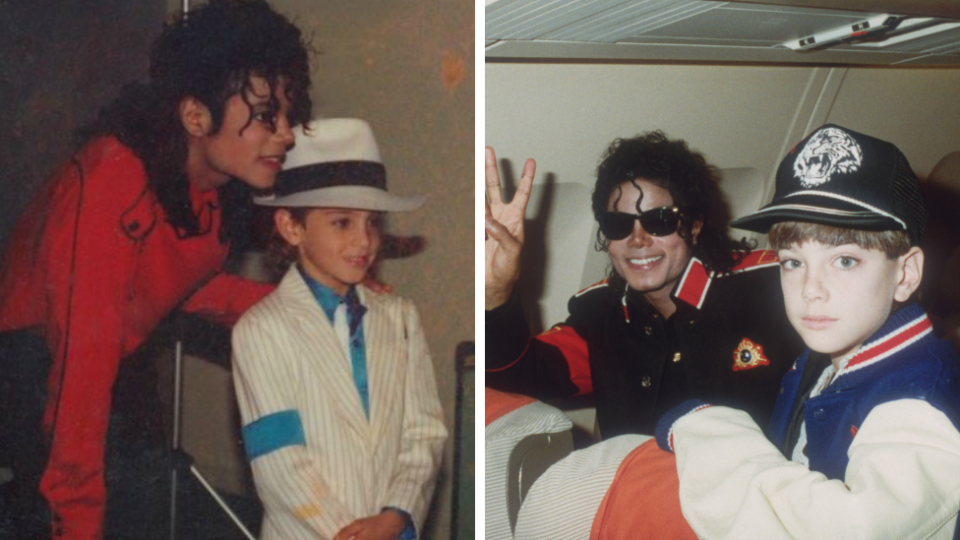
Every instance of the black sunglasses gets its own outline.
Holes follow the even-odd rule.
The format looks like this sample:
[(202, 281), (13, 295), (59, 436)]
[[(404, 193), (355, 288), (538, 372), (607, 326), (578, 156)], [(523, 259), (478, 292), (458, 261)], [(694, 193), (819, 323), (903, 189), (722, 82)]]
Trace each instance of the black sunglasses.
[(599, 227), (604, 236), (610, 240), (620, 240), (629, 237), (634, 228), (634, 221), (638, 220), (645, 231), (652, 236), (668, 236), (678, 231), (681, 219), (681, 212), (678, 206), (666, 206), (648, 210), (638, 214), (632, 214), (617, 212), (606, 212), (599, 217)]

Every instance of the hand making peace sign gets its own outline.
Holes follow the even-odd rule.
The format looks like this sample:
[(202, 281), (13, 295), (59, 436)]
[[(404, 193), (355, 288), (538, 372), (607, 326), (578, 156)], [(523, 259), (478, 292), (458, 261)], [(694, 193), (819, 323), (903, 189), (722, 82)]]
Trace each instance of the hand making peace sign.
[(536, 163), (532, 158), (526, 161), (520, 181), (513, 199), (508, 203), (504, 203), (501, 197), (501, 186), (494, 149), (486, 146), (485, 161), (487, 202), (485, 206), (485, 308), (489, 310), (503, 304), (509, 299), (520, 272), (520, 256), (524, 238), (524, 216), (531, 190), (536, 169)]

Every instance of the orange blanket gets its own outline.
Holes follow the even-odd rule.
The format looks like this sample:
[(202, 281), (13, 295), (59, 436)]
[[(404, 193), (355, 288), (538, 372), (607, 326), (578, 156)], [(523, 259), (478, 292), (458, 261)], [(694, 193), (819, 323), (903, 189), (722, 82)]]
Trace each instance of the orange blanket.
[(643, 540), (647, 539), (696, 540), (696, 536), (685, 520), (681, 512), (678, 492), (679, 482), (674, 455), (659, 448), (652, 439), (639, 446), (623, 460), (598, 510), (591, 529), (590, 540)]

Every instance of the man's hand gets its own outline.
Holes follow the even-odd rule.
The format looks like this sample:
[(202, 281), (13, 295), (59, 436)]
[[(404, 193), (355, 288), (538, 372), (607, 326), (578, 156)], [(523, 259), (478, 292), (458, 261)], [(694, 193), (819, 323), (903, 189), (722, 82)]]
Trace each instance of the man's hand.
[(337, 533), (334, 540), (395, 540), (403, 530), (406, 524), (404, 519), (399, 513), (389, 510), (385, 510), (379, 514), (365, 518), (358, 519), (346, 526)]
[(489, 310), (503, 304), (509, 299), (520, 272), (520, 256), (524, 239), (524, 216), (531, 190), (536, 169), (536, 162), (532, 159), (527, 160), (516, 192), (511, 202), (507, 204), (502, 201), (500, 180), (495, 153), (491, 147), (486, 147), (485, 161), (487, 202), (485, 206), (485, 309)]
[(373, 291), (379, 293), (385, 294), (389, 294), (393, 293), (393, 288), (392, 286), (379, 281), (373, 277), (368, 274), (363, 283), (367, 287)]

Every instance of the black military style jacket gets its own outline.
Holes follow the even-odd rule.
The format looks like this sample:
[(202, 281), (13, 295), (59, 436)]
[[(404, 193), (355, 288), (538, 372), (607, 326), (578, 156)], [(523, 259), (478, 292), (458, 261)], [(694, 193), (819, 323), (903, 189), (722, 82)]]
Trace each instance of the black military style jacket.
[(776, 256), (772, 251), (753, 251), (731, 273), (719, 276), (712, 274), (694, 257), (672, 294), (678, 310), (667, 320), (637, 291), (612, 288), (606, 279), (582, 291), (568, 301), (569, 319), (532, 338), (516, 294), (508, 303), (486, 313), (486, 385), (501, 390), (526, 394), (541, 399), (593, 394), (599, 428), (604, 439), (627, 433), (653, 434), (660, 415), (686, 399), (696, 397), (713, 404), (731, 406), (748, 411), (761, 426), (767, 426), (782, 378), (805, 346), (786, 318)]

